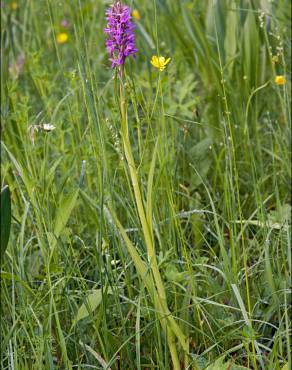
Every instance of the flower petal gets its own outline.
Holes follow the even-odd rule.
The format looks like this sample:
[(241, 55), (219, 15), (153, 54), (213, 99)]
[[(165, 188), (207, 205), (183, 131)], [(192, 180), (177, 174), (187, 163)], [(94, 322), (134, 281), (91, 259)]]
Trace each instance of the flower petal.
[(158, 63), (158, 57), (156, 56), (152, 56), (151, 63), (155, 65), (159, 64)]
[(167, 65), (171, 60), (171, 58), (169, 58), (165, 61), (164, 65)]

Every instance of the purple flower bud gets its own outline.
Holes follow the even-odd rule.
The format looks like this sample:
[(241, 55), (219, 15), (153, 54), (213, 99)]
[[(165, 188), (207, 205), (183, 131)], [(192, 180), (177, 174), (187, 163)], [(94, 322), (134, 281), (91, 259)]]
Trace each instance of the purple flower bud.
[(116, 1), (106, 12), (107, 26), (103, 31), (108, 35), (108, 39), (106, 41), (106, 48), (109, 54), (112, 64), (112, 68), (119, 66), (124, 64), (126, 57), (133, 55), (135, 58), (135, 55), (138, 51), (135, 46), (134, 24), (131, 21), (131, 10), (128, 6), (124, 5), (119, 1)]
[(66, 19), (62, 19), (61, 24), (62, 27), (67, 28), (70, 26), (70, 22)]

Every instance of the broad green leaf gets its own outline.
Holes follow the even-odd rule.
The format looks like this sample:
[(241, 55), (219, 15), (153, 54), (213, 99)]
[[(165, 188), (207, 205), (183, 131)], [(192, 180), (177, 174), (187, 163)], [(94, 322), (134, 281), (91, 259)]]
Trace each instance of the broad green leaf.
[[(101, 289), (96, 289), (91, 292), (87, 297), (85, 301), (80, 307), (75, 318), (72, 326), (75, 326), (77, 322), (87, 317), (93, 312), (95, 311), (102, 301), (103, 294)], [(112, 293), (111, 289), (108, 289), (107, 294)]]
[(192, 230), (194, 237), (196, 248), (200, 247), (203, 241), (203, 224), (202, 216), (199, 214), (193, 214), (191, 217), (192, 226)]
[(102, 367), (102, 368), (107, 370), (111, 370), (111, 369), (106, 362), (101, 356), (99, 353), (94, 350), (88, 345), (80, 341), (79, 343), (83, 346), (84, 346), (86, 350), (90, 352), (99, 363)]
[(46, 182), (45, 184), (46, 188), (46, 192), (49, 189), (51, 189), (52, 183), (55, 177), (56, 168), (58, 167), (63, 158), (64, 157), (59, 157), (55, 162), (55, 163), (50, 166), (50, 168), (47, 173), (45, 177), (46, 177)]
[(225, 30), (224, 23), (225, 25), (224, 19), (226, 12), (226, 0), (209, 0), (207, 9), (206, 14), (205, 27), (206, 25), (206, 33), (211, 36), (215, 38), (217, 33), (219, 46), (220, 50), (223, 50), (223, 46)]
[(230, 364), (229, 362), (225, 362), (224, 364), (224, 357), (222, 357), (218, 359), (212, 364), (207, 367), (206, 370), (229, 370), (230, 368)]
[(206, 157), (207, 152), (208, 153), (210, 145), (212, 144), (212, 140), (209, 138), (205, 138), (207, 139), (204, 139), (198, 143), (190, 149), (190, 155), (194, 160), (198, 160)]
[(244, 366), (233, 364), (228, 368), (231, 370), (250, 370), (250, 369)]
[(79, 190), (78, 188), (72, 192), (61, 200), (57, 210), (55, 218), (54, 231), (54, 235), (58, 238), (66, 225), (77, 200)]
[(199, 177), (194, 171), (191, 175), (191, 185), (192, 189), (196, 189), (200, 185), (210, 169), (211, 161), (209, 151), (210, 153), (210, 148), (212, 141), (209, 137), (201, 141), (191, 148), (189, 152), (189, 155), (193, 164), (195, 165), (197, 171), (200, 175)]
[(193, 163), (196, 163), (196, 168), (198, 172), (199, 172), (201, 177), (198, 177), (196, 173), (194, 172), (191, 173), (191, 188), (192, 190), (196, 189), (199, 185), (201, 185), (203, 180), (207, 175), (209, 170), (212, 163), (211, 159), (207, 157), (199, 161)]
[(254, 340), (259, 337), (259, 334), (250, 326), (244, 326), (242, 330), (242, 335), (250, 341)]
[(225, 62), (230, 64), (228, 66), (229, 76), (230, 74), (231, 76), (233, 67), (235, 54), (236, 54), (237, 44), (237, 27), (239, 22), (238, 21), (237, 12), (233, 10), (232, 9), (236, 8), (234, 0), (231, 0), (229, 3), (230, 10), (227, 12), (226, 23), (226, 29), (224, 42), (225, 56)]
[[(264, 222), (257, 220), (236, 220), (235, 223), (240, 224), (245, 224), (252, 225), (260, 227), (266, 227), (279, 230), (283, 228), (283, 229), (287, 229), (287, 225), (285, 225), (278, 223), (274, 223), (267, 221), (268, 222)], [(269, 216), (268, 217), (269, 219)]]
[(3, 257), (7, 247), (9, 239), (11, 224), (11, 204), (10, 191), (8, 186), (5, 186), (1, 192), (1, 251), (0, 260), (2, 265), (2, 263)]
[(247, 81), (249, 81), (251, 89), (258, 85), (257, 80), (258, 65), (259, 53), (259, 39), (257, 27), (255, 19), (255, 15), (250, 11), (247, 16), (244, 24), (243, 37), (244, 53), (243, 57), (245, 72), (246, 77), (247, 75)]
[(187, 280), (188, 273), (185, 271), (180, 273), (176, 266), (172, 264), (168, 264), (166, 268), (165, 273), (166, 278), (170, 281), (179, 283)]
[(208, 361), (205, 356), (200, 355), (192, 354), (192, 358), (194, 359), (198, 370), (201, 370), (206, 369), (207, 363), (208, 365)]
[(272, 261), (270, 253), (270, 245), (269, 243), (265, 243), (265, 248), (264, 246), (265, 252), (264, 256), (265, 262), (265, 273), (268, 285), (270, 287), (271, 291), (271, 296), (274, 301), (277, 301), (278, 299), (277, 290), (275, 284), (275, 278), (273, 274), (272, 264), (271, 261)]
[(30, 172), (27, 168), (23, 167), (19, 161), (18, 162), (12, 153), (11, 153), (3, 142), (1, 142), (1, 146), (5, 149), (18, 174), (21, 178), (26, 187), (26, 189), (29, 195), (31, 200), (33, 200), (34, 199), (33, 194), (34, 188), (32, 180), (31, 181), (32, 176)]
[(232, 364), (232, 361), (228, 361), (226, 362), (224, 361), (225, 357), (224, 356), (219, 358), (214, 362), (214, 363), (208, 366), (205, 370), (249, 370), (246, 367), (234, 364)]
[(287, 222), (290, 223), (291, 223), (291, 205), (289, 204), (285, 204), (281, 206), (278, 209), (270, 211), (268, 215), (268, 218), (271, 223), (277, 224), (281, 225)]

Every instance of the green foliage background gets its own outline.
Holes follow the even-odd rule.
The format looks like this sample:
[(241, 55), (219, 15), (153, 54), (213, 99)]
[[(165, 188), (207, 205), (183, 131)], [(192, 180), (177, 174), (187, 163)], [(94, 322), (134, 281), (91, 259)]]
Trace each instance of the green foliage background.
[[(291, 367), (290, 341), (291, 329), (290, 315), (291, 257), (290, 233), (291, 129), (290, 92), (291, 60), (291, 3), (287, 0), (223, 0), (217, 1), (141, 0), (126, 2), (140, 12), (141, 20), (135, 20), (138, 56), (126, 62), (130, 134), (142, 188), (146, 192), (148, 175), (155, 145), (158, 139), (158, 153), (152, 193), (154, 230), (159, 266), (165, 282), (169, 307), (189, 340), (189, 356), (181, 355), (181, 369), (225, 369), (246, 367), (252, 369), (279, 369)], [(12, 207), (12, 229), (8, 246), (1, 264), (1, 369), (172, 369), (165, 338), (143, 281), (139, 278), (116, 226), (108, 212), (108, 204), (113, 207), (140, 255), (147, 262), (146, 251), (125, 161), (120, 136), (120, 118), (114, 81), (104, 46), (105, 7), (111, 2), (98, 0), (23, 0), (1, 2), (2, 42), (1, 98), (1, 188), (9, 184)], [(161, 75), (149, 63), (153, 54), (171, 57), (171, 62)], [(55, 40), (60, 31), (69, 34), (68, 42), (60, 44)], [(275, 75), (284, 75), (287, 83), (281, 87), (274, 83)], [(54, 131), (45, 132), (43, 124), (55, 125)]]

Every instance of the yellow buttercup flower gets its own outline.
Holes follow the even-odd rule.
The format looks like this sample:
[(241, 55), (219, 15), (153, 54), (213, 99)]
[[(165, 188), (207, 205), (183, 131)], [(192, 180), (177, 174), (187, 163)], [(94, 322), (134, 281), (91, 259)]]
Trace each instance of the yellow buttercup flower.
[(284, 76), (283, 75), (279, 75), (275, 77), (275, 83), (278, 85), (284, 85), (286, 82), (286, 80)]
[(59, 44), (62, 44), (67, 42), (68, 41), (68, 37), (69, 37), (67, 33), (63, 32), (58, 34), (56, 39)]
[(132, 16), (134, 19), (139, 21), (141, 18), (141, 16), (138, 10), (136, 9), (135, 8), (132, 12)]
[(18, 7), (18, 6), (17, 2), (12, 2), (11, 4), (11, 8), (12, 10), (16, 10)]
[(153, 66), (161, 71), (163, 71), (166, 67), (166, 65), (170, 62), (171, 58), (165, 59), (165, 57), (152, 56), (151, 63)]

